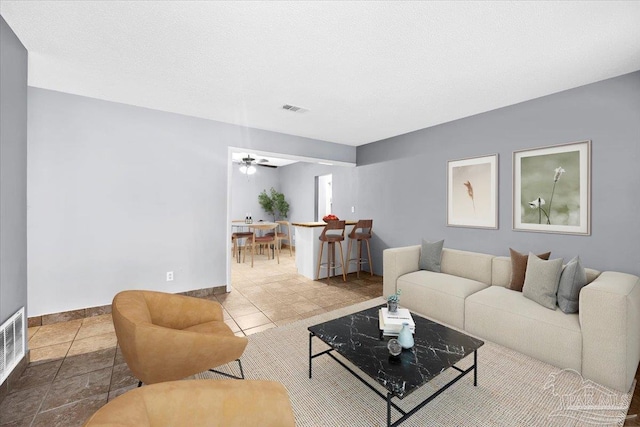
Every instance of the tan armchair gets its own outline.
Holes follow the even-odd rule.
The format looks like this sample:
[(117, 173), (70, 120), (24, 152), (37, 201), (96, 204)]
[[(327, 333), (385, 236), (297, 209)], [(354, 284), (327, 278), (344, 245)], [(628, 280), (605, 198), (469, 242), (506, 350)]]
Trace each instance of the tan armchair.
[(122, 291), (113, 298), (112, 313), (116, 335), (126, 363), (135, 376), (143, 383), (148, 384), (181, 379), (239, 359), (249, 341), (244, 337), (237, 337), (223, 321), (222, 307), (219, 303), (209, 300), (153, 291)]
[(237, 427), (255, 426), (270, 427), (292, 427), (296, 425), (286, 388), (277, 382), (249, 380), (242, 381), (228, 380), (185, 380), (150, 385), (129, 391), (111, 401), (96, 412), (84, 425), (85, 427), (166, 426), (214, 426)]

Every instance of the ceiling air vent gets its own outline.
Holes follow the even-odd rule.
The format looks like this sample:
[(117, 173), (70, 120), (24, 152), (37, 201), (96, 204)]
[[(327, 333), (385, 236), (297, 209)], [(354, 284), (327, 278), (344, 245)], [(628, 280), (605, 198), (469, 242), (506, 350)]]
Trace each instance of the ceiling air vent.
[(308, 111), (307, 109), (301, 107), (288, 104), (284, 104), (282, 107), (282, 109), (287, 110), (292, 112), (296, 112), (301, 113)]

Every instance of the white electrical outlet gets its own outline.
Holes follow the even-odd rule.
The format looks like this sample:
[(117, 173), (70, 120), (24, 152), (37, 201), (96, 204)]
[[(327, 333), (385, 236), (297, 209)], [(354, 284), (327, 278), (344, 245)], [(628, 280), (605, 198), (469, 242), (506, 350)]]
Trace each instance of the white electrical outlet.
[(352, 206), (351, 209), (351, 213), (355, 213), (355, 206)]
[(174, 272), (172, 271), (166, 273), (166, 281), (173, 281), (174, 279)]

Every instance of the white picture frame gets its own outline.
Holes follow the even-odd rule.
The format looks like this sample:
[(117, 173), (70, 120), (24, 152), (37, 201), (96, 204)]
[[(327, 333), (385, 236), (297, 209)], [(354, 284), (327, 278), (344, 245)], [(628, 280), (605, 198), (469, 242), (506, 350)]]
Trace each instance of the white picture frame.
[(447, 166), (447, 226), (494, 229), (498, 229), (498, 154), (448, 161)]
[(513, 230), (522, 231), (584, 235), (591, 235), (591, 140), (517, 151), (513, 153)]

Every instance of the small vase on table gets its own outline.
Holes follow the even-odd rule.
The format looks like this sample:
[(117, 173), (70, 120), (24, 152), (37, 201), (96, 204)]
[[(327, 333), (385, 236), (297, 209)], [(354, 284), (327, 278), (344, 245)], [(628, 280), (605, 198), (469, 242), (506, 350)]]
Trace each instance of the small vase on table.
[(408, 322), (403, 322), (402, 327), (397, 339), (403, 349), (411, 349), (414, 345), (414, 340), (413, 335), (410, 329)]

